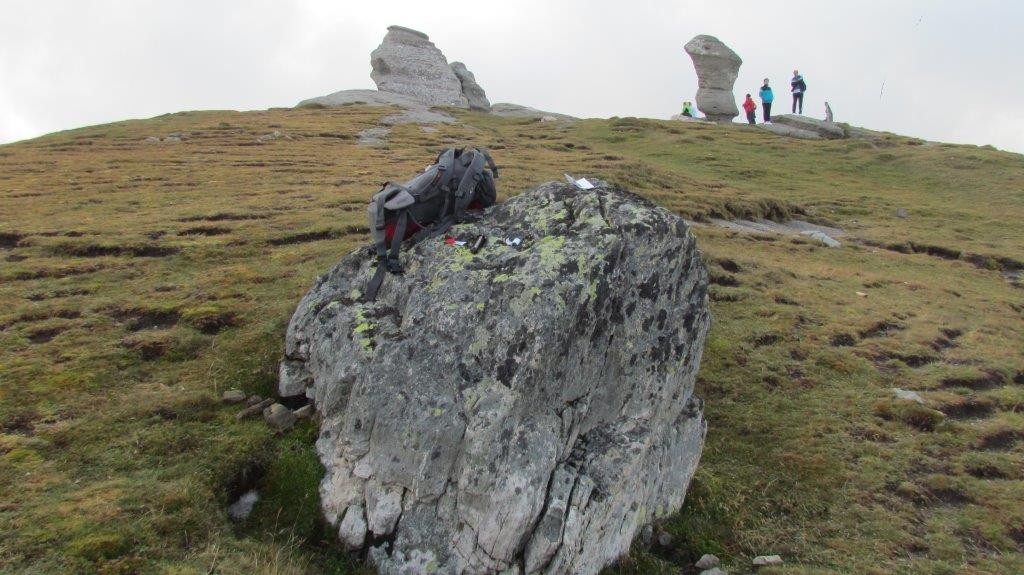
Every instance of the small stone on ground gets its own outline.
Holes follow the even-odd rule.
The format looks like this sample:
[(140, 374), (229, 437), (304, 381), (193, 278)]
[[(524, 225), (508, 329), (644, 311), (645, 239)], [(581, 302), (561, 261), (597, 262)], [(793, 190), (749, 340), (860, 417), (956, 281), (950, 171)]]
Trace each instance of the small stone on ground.
[(312, 415), (313, 411), (313, 404), (308, 404), (294, 411), (294, 414), (297, 419), (304, 419), (308, 418)]
[(701, 571), (699, 575), (729, 575), (724, 571), (719, 568), (715, 567), (713, 568)]
[(899, 399), (908, 400), (916, 402), (920, 404), (925, 404), (925, 400), (917, 393), (913, 391), (900, 389), (901, 388), (892, 388), (894, 395)]
[(695, 568), (703, 570), (710, 569), (716, 567), (720, 564), (720, 559), (716, 556), (712, 554), (704, 554), (695, 564)]
[(753, 566), (757, 567), (772, 566), (782, 565), (784, 560), (778, 555), (770, 555), (768, 556), (758, 556), (753, 559)]
[(229, 389), (224, 392), (222, 396), (222, 401), (226, 403), (233, 404), (241, 403), (246, 400), (246, 395), (243, 391), (236, 389)]
[(266, 408), (263, 413), (265, 420), (276, 430), (281, 431), (285, 431), (293, 427), (296, 421), (296, 415), (289, 409), (285, 406), (279, 403), (276, 403)]

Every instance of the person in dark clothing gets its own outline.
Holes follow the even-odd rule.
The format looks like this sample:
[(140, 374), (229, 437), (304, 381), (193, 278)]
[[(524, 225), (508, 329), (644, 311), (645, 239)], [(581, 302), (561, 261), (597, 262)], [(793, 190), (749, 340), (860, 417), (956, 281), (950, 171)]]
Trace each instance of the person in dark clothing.
[(763, 86), (760, 89), (759, 95), (762, 102), (763, 114), (763, 122), (770, 123), (771, 119), (771, 108), (774, 97), (772, 89), (769, 85), (769, 79), (765, 77)]
[(746, 113), (747, 119), (749, 124), (754, 125), (756, 122), (755, 116), (756, 104), (752, 99), (751, 94), (746, 94), (746, 98), (742, 106)]
[(802, 75), (800, 75), (798, 70), (794, 70), (794, 75), (791, 81), (791, 90), (793, 98), (792, 111), (793, 113), (797, 113), (802, 114), (803, 97), (807, 87)]

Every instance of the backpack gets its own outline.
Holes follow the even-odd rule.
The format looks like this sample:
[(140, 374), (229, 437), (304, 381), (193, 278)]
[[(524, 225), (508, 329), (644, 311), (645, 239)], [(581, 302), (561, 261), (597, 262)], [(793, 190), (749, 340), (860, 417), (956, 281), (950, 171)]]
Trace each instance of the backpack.
[(434, 163), (423, 172), (402, 185), (386, 181), (379, 191), (372, 196), (368, 209), (368, 221), (378, 262), (375, 274), (368, 285), (364, 296), (365, 302), (375, 299), (386, 272), (400, 274), (403, 270), (398, 257), (402, 242), (412, 236), (417, 241), (443, 233), (454, 224), (461, 221), (466, 210), (481, 209), (494, 205), (496, 198), (495, 181), (498, 177), (498, 168), (485, 148), (448, 148), (441, 152)]

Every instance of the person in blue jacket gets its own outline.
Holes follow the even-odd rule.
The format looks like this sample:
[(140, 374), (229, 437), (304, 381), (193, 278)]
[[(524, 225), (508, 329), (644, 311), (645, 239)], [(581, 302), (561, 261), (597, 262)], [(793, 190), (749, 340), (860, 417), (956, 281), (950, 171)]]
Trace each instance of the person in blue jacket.
[(765, 77), (763, 86), (760, 89), (759, 95), (762, 102), (763, 114), (763, 121), (766, 123), (770, 123), (771, 119), (771, 108), (774, 97), (772, 89), (769, 85), (769, 79)]

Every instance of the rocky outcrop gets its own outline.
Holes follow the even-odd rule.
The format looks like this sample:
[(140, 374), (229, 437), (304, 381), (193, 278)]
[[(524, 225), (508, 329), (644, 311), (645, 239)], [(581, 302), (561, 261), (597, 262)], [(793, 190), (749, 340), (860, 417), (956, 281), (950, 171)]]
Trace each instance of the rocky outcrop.
[(844, 139), (846, 135), (842, 127), (832, 122), (825, 121), (800, 115), (790, 114), (785, 114), (781, 115), (773, 115), (771, 119), (773, 124), (807, 132), (811, 132), (824, 139)]
[(817, 132), (798, 128), (790, 125), (776, 124), (773, 116), (773, 123), (766, 123), (758, 124), (757, 127), (761, 129), (772, 133), (781, 136), (799, 139), (818, 140), (823, 139)]
[(347, 547), (364, 550), (382, 574), (429, 573), (458, 574), (497, 573), (594, 574), (628, 550), (632, 539), (644, 525), (679, 508), (698, 462), (706, 427), (693, 387), (709, 322), (706, 274), (694, 238), (681, 218), (635, 195), (602, 184), (586, 192), (566, 183), (550, 183), (486, 210), (449, 232), (460, 239), (490, 238), (478, 254), (435, 237), (402, 250), (403, 275), (388, 275), (375, 302), (359, 301), (375, 265), (368, 248), (349, 255), (318, 280), (299, 305), (288, 328), (281, 391), (291, 393), (304, 389), (323, 417), (317, 449), (326, 471), (320, 490), (323, 511)]
[(698, 78), (698, 90), (696, 96), (697, 107), (709, 120), (719, 122), (731, 122), (739, 113), (732, 90), (742, 63), (741, 58), (727, 46), (715, 37), (706, 35), (698, 35), (687, 43), (684, 49), (693, 62)]
[(470, 109), (481, 111), (489, 111), (491, 107), (490, 103), (483, 88), (477, 84), (474, 74), (468, 70), (466, 66), (461, 62), (451, 62), (450, 67), (460, 82), (462, 93), (467, 100)]
[(390, 125), (412, 123), (424, 124), (455, 123), (455, 118), (438, 110), (434, 110), (408, 96), (373, 90), (344, 90), (324, 96), (304, 100), (297, 105), (301, 108), (336, 107), (356, 104), (364, 104), (372, 106), (395, 106), (401, 108), (400, 112), (382, 118), (381, 123), (385, 125)]
[(578, 118), (568, 115), (545, 111), (526, 106), (509, 103), (496, 103), (491, 106), (491, 113), (498, 116), (517, 118), (534, 118), (542, 120), (546, 117), (557, 120), (572, 121), (578, 120)]
[(461, 82), (449, 66), (445, 56), (429, 39), (425, 33), (399, 26), (390, 26), (381, 45), (371, 53), (372, 78), (380, 91), (402, 94), (429, 106), (448, 106), (468, 108), (470, 103), (463, 94)]

